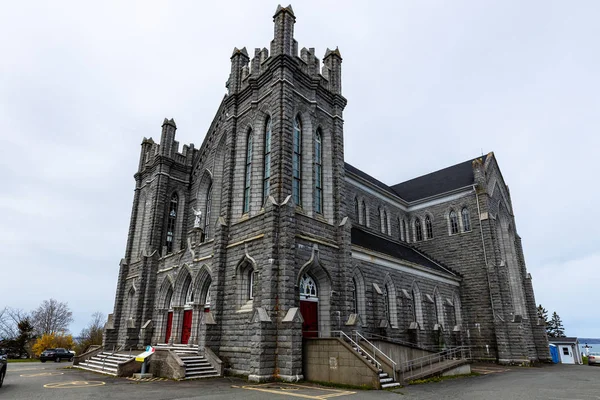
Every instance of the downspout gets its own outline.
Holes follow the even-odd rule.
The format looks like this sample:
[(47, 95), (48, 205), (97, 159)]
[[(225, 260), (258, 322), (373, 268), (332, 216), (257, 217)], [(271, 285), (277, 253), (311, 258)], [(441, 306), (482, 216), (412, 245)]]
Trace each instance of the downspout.
[[(496, 320), (496, 316), (493, 298), (491, 290), (491, 285), (488, 272), (487, 273), (488, 261), (485, 243), (482, 225), (481, 218), (481, 212), (479, 200), (476, 185), (472, 185), (474, 191), (475, 191), (477, 207), (480, 228), (480, 232), (484, 257), (485, 266), (486, 272), (486, 276), (490, 298), (492, 313), (494, 321)], [(498, 316), (498, 317), (503, 323), (505, 321), (502, 317)]]

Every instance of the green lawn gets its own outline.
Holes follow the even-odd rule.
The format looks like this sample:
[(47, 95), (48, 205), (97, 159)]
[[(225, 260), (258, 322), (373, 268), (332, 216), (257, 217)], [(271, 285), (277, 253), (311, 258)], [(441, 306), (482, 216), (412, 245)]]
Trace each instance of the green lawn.
[(7, 359), (8, 363), (23, 363), (36, 362), (40, 362), (40, 360), (35, 358), (31, 358), (27, 359)]
[(582, 356), (582, 361), (584, 365), (587, 365), (588, 363), (588, 358), (586, 356)]

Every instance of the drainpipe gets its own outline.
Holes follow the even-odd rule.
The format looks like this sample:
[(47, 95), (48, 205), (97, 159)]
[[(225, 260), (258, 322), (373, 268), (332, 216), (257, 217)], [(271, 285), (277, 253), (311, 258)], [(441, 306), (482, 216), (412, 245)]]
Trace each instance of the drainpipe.
[[(485, 243), (482, 225), (481, 218), (481, 212), (479, 200), (476, 185), (472, 185), (474, 191), (475, 191), (477, 207), (479, 221), (481, 238), (486, 272), (486, 277), (488, 285), (488, 289), (490, 294), (490, 300), (492, 312), (493, 317), (495, 322), (496, 316), (494, 303), (491, 291), (491, 285), (488, 272), (487, 273), (488, 261)], [(505, 322), (502, 317), (498, 317), (501, 321)]]

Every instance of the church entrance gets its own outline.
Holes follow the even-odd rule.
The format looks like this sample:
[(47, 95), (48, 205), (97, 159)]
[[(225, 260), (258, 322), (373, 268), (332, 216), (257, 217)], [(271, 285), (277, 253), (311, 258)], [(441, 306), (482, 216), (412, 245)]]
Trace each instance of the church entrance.
[(193, 310), (184, 310), (183, 319), (182, 331), (181, 338), (181, 343), (183, 344), (187, 344), (191, 335)]
[(319, 327), (318, 320), (319, 302), (317, 294), (317, 287), (314, 279), (307, 274), (304, 274), (301, 279), (300, 284), (300, 311), (304, 321), (302, 331), (304, 337), (319, 337)]
[(318, 301), (300, 301), (300, 311), (304, 320), (303, 327), (303, 337), (318, 337), (319, 330), (318, 323)]
[(173, 318), (173, 313), (174, 312), (170, 311), (167, 316), (167, 322), (165, 339), (165, 343), (169, 343), (170, 338), (171, 334)]

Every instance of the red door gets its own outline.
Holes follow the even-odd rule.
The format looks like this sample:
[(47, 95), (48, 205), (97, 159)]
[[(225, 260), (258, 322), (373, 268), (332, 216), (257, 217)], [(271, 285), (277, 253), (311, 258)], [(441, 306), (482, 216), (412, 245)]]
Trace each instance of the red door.
[(170, 339), (172, 326), (173, 316), (173, 312), (168, 312), (167, 323), (165, 341), (165, 343), (168, 343)]
[(183, 322), (182, 332), (181, 343), (183, 344), (187, 344), (191, 335), (192, 323), (192, 310), (186, 310), (184, 311)]
[(303, 327), (303, 337), (318, 337), (318, 302), (308, 301), (300, 301), (300, 311), (304, 320)]

